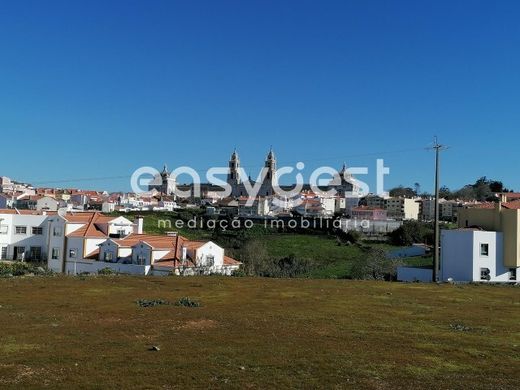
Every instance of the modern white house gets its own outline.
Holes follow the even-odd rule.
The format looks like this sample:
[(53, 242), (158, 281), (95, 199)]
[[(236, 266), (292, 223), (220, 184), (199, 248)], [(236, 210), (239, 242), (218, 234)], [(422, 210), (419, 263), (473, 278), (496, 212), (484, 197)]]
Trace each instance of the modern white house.
[(445, 281), (451, 279), (456, 281), (489, 282), (513, 282), (517, 281), (517, 273), (518, 269), (504, 266), (503, 235), (501, 232), (489, 231), (485, 231), (478, 229), (458, 229), (454, 230), (443, 230), (441, 234), (442, 249), (441, 256), (441, 268), (440, 272), (441, 280)]
[[(518, 275), (520, 268), (504, 265), (504, 238), (502, 232), (492, 231), (485, 231), (479, 228), (460, 228), (451, 230), (441, 230), (440, 281), (473, 282), (515, 282), (520, 281)], [(432, 280), (432, 267), (398, 267), (397, 279), (401, 281), (420, 281), (427, 282)]]

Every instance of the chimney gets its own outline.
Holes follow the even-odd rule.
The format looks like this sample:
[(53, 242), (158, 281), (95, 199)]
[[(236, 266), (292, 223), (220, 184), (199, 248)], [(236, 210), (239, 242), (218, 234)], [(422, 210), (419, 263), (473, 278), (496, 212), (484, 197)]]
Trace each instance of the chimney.
[(144, 220), (143, 216), (137, 214), (134, 220), (134, 234), (143, 234), (143, 228)]

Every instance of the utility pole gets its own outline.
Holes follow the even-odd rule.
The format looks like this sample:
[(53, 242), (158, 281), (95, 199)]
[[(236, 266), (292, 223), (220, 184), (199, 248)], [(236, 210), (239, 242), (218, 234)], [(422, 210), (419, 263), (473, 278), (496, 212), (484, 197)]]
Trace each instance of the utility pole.
[(437, 282), (439, 277), (440, 251), (440, 239), (439, 216), (439, 163), (440, 151), (447, 149), (445, 146), (439, 144), (436, 135), (434, 138), (434, 144), (431, 149), (435, 150), (435, 186), (434, 221), (434, 256), (432, 278), (432, 282)]

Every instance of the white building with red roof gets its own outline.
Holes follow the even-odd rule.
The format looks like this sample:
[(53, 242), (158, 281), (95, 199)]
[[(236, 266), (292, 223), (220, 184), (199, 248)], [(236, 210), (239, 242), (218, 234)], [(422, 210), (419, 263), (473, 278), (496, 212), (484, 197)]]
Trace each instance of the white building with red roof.
[(239, 267), (241, 263), (225, 255), (223, 248), (210, 241), (192, 241), (178, 234), (162, 235), (143, 234), (143, 218), (138, 216), (133, 222), (123, 216), (108, 216), (98, 212), (59, 212), (11, 209), (0, 209), (0, 260), (37, 261), (46, 261), (49, 269), (55, 272), (71, 274), (88, 273), (97, 273), (100, 269), (109, 268), (118, 273), (149, 275), (163, 275), (170, 274), (187, 275), (216, 273), (229, 275)]

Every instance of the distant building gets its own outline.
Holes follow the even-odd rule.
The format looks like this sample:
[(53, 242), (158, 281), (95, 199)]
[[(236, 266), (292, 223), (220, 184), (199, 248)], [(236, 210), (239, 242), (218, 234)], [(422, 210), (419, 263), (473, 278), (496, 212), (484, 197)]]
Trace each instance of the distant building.
[(369, 207), (385, 209), (387, 196), (383, 196), (372, 194), (367, 194), (362, 200), (363, 205), (365, 205)]
[[(48, 196), (43, 196), (36, 200), (36, 210), (41, 211), (57, 211), (60, 206), (60, 201), (58, 201), (52, 197)], [(62, 206), (66, 206), (65, 201), (64, 203), (63, 201)]]
[(387, 214), (389, 218), (393, 218), (399, 220), (417, 220), (419, 216), (419, 204), (417, 199), (413, 199), (400, 197), (391, 197), (385, 200), (385, 207)]
[[(231, 187), (231, 196), (235, 197), (246, 196), (253, 196), (253, 194), (249, 194), (240, 175), (240, 161), (236, 149), (232, 154), (229, 163), (229, 170), (227, 178), (227, 182)], [(264, 166), (266, 168), (266, 172), (257, 195), (263, 197), (273, 196), (276, 193), (274, 188), (277, 183), (276, 166), (276, 158), (272, 148), (271, 148), (267, 155)], [(252, 189), (257, 183), (249, 177), (248, 180)]]
[(366, 206), (360, 206), (352, 208), (351, 215), (352, 219), (368, 220), (372, 221), (381, 220), (387, 220), (387, 211), (383, 209)]
[(354, 178), (352, 174), (348, 172), (346, 163), (344, 163), (342, 167), (338, 173), (334, 177), (329, 184), (330, 188), (335, 189), (340, 197), (359, 197), (360, 189)]
[(161, 173), (154, 178), (153, 183), (148, 185), (148, 191), (156, 190), (160, 193), (164, 195), (175, 195), (176, 186), (176, 182), (174, 177), (172, 177), (170, 172), (165, 164)]

